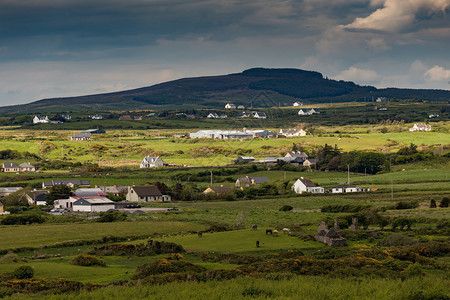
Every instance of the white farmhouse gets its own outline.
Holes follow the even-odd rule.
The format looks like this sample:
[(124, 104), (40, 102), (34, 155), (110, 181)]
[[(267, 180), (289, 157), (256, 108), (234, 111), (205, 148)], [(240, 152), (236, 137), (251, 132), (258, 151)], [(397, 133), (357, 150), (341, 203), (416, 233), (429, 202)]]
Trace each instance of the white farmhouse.
[(298, 106), (302, 106), (304, 104), (301, 102), (294, 102), (293, 105), (294, 107)]
[(236, 105), (232, 103), (227, 103), (225, 106), (226, 109), (236, 109)]
[(43, 123), (50, 123), (50, 121), (48, 117), (49, 116), (36, 116), (33, 118), (33, 122), (34, 124)]
[(261, 119), (266, 119), (267, 117), (265, 113), (261, 112), (255, 112), (253, 115), (254, 118)]
[(418, 131), (431, 131), (431, 125), (420, 123), (415, 123), (413, 127), (409, 129), (411, 132)]
[(219, 118), (219, 115), (216, 113), (208, 113), (210, 114), (206, 117), (209, 118), (215, 118), (213, 119)]
[(306, 136), (306, 131), (305, 131), (302, 129), (280, 129), (280, 134), (285, 136), (288, 137), (305, 136)]
[(140, 168), (147, 168), (162, 167), (164, 166), (164, 162), (161, 157), (157, 156), (156, 157), (150, 156), (145, 156), (143, 160), (140, 165)]
[(301, 109), (300, 109), (298, 113), (298, 115), (311, 115), (310, 111), (305, 110)]
[(325, 188), (316, 186), (310, 179), (304, 178), (302, 177), (296, 181), (292, 187), (292, 190), (298, 194), (302, 194), (303, 192), (314, 193), (324, 193), (324, 189)]

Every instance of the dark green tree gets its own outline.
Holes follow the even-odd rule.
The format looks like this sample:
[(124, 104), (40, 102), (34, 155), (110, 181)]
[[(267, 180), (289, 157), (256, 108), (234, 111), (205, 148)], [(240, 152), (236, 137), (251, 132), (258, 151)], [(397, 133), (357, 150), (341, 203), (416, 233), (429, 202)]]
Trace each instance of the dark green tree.
[(71, 188), (68, 186), (64, 184), (59, 184), (52, 187), (47, 195), (46, 200), (47, 204), (49, 205), (53, 205), (55, 200), (62, 199), (66, 199), (70, 197), (71, 195)]

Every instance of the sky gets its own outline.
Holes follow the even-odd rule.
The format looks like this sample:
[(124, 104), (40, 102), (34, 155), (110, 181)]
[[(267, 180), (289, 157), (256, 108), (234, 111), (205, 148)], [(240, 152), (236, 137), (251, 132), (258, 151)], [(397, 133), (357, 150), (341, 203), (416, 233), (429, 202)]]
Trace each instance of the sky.
[(22, 104), (45, 98), (83, 95), (132, 89), (180, 78), (237, 73), (252, 67), (295, 68), (318, 71), (329, 78), (352, 81), (358, 84), (387, 87), (450, 89), (450, 0), (126, 0), (0, 0), (0, 105)]

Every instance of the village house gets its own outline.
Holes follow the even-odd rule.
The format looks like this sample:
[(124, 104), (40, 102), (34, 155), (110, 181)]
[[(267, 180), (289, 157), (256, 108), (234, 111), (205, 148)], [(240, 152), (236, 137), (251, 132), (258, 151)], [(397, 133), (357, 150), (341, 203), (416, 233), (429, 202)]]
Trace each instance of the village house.
[(332, 193), (347, 193), (364, 192), (369, 191), (370, 189), (366, 187), (348, 186), (338, 186), (336, 187), (332, 187)]
[(207, 117), (208, 118), (215, 118), (213, 119), (219, 118), (219, 115), (216, 113), (209, 113)]
[(324, 189), (325, 188), (316, 186), (310, 179), (304, 178), (302, 177), (299, 179), (293, 184), (292, 189), (295, 193), (300, 194), (304, 192), (313, 193), (324, 193)]
[(60, 116), (66, 120), (71, 120), (71, 116), (66, 114), (63, 114)]
[(301, 102), (294, 102), (292, 106), (297, 107), (297, 106), (301, 106), (304, 104)]
[(50, 192), (43, 190), (33, 190), (29, 195), (27, 192), (26, 197), (29, 204), (30, 205), (34, 205), (43, 206), (47, 205), (46, 199), (47, 195)]
[(315, 240), (321, 242), (330, 246), (346, 246), (348, 241), (339, 234), (340, 229), (339, 226), (338, 221), (336, 218), (334, 221), (334, 226), (329, 229), (325, 222), (321, 222), (318, 229), (318, 233), (314, 236)]
[(261, 112), (255, 112), (252, 114), (254, 118), (261, 119), (266, 119), (267, 117), (267, 115), (265, 113)]
[(5, 197), (9, 195), (22, 189), (22, 187), (0, 187), (0, 198)]
[(225, 109), (236, 109), (236, 105), (232, 103), (228, 103), (225, 105)]
[(254, 162), (255, 160), (255, 158), (253, 157), (238, 157), (236, 160), (237, 163), (241, 163), (245, 162), (249, 163), (250, 162)]
[(408, 130), (412, 132), (419, 131), (427, 131), (425, 132), (431, 131), (431, 125), (426, 124), (422, 123), (415, 123), (413, 127)]
[(432, 118), (438, 118), (440, 115), (436, 113), (432, 114), (430, 114), (429, 116), (430, 120)]
[(210, 187), (209, 187), (203, 191), (203, 194), (208, 194), (221, 195), (229, 193), (232, 193), (232, 188), (228, 186), (226, 186), (220, 185), (222, 186)]
[(241, 177), (236, 180), (235, 185), (236, 187), (241, 188), (251, 186), (258, 186), (262, 184), (263, 183), (270, 182), (270, 180), (266, 177), (251, 177), (247, 176), (245, 177)]
[(126, 120), (130, 121), (133, 120), (132, 116), (128, 115), (121, 115), (119, 118), (119, 120)]
[(305, 131), (302, 129), (280, 129), (280, 134), (286, 137), (291, 137), (306, 136), (306, 131)]
[(285, 156), (286, 157), (298, 157), (303, 159), (304, 160), (308, 159), (308, 155), (306, 153), (299, 151), (292, 151), (288, 152)]
[(130, 202), (164, 202), (169, 201), (171, 200), (169, 195), (163, 195), (160, 191), (156, 186), (131, 186), (129, 187), (128, 188), (128, 192), (126, 196), (126, 200)]
[(71, 136), (71, 141), (87, 141), (91, 139), (91, 137), (90, 133), (85, 132), (81, 132)]
[(94, 120), (102, 120), (103, 118), (103, 116), (98, 114), (94, 114), (96, 115), (91, 115), (90, 118)]
[(313, 159), (307, 158), (309, 159), (305, 159), (303, 163), (303, 166), (310, 167), (313, 165), (316, 165), (317, 164), (319, 160), (317, 159)]
[(90, 181), (88, 180), (82, 180), (73, 179), (69, 180), (57, 180), (47, 181), (43, 182), (42, 187), (45, 188), (50, 188), (56, 185), (66, 185), (71, 188), (72, 188), (75, 186), (82, 186), (89, 187), (90, 185)]
[(20, 167), (16, 164), (13, 162), (6, 162), (8, 163), (3, 163), (2, 168), (2, 172), (18, 172), (20, 171)]
[(126, 195), (126, 194), (128, 191), (128, 186), (120, 186), (114, 185), (112, 186), (100, 186), (99, 188), (104, 192), (108, 194), (112, 194), (117, 197), (117, 196)]
[(243, 111), (245, 112), (242, 112), (240, 116), (237, 118), (248, 118), (252, 116), (252, 113), (250, 112)]
[(19, 165), (20, 171), (23, 172), (34, 172), (36, 171), (36, 167), (32, 165), (29, 163), (23, 163)]
[(298, 111), (298, 115), (311, 115), (310, 111), (301, 109)]
[(43, 124), (47, 123), (50, 123), (50, 121), (48, 117), (49, 116), (36, 116), (33, 118), (33, 122), (34, 124), (45, 123)]
[(82, 198), (78, 199), (72, 203), (72, 208), (74, 212), (104, 212), (110, 210), (114, 210), (115, 208), (115, 203), (112, 201), (106, 198), (102, 197), (96, 198), (98, 197), (94, 197), (90, 198)]
[(237, 109), (239, 109), (242, 110), (240, 109), (244, 110), (245, 108), (245, 106), (241, 105), (237, 106)]
[(157, 156), (156, 157), (152, 156), (146, 156), (140, 164), (140, 168), (151, 168), (162, 167), (164, 166), (164, 162), (161, 157)]
[(309, 113), (312, 114), (320, 114), (320, 111), (318, 109), (314, 108), (310, 109)]
[(63, 209), (72, 210), (73, 208), (73, 201), (75, 201), (79, 199), (73, 200), (75, 199), (57, 199), (59, 200), (55, 200), (53, 204), (53, 207), (57, 209)]

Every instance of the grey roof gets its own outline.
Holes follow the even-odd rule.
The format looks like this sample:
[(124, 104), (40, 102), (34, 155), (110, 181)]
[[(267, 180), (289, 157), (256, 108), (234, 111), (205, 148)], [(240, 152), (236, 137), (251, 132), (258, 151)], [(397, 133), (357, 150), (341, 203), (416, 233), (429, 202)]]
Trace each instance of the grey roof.
[(76, 196), (81, 197), (86, 197), (107, 196), (107, 193), (102, 190), (103, 189), (97, 188), (80, 188), (76, 190), (75, 189), (74, 193)]
[(8, 163), (3, 163), (4, 168), (19, 168), (19, 166), (13, 162), (6, 162)]
[(109, 205), (114, 204), (114, 202), (104, 197), (100, 197), (96, 198), (81, 198), (73, 202), (73, 205)]
[(101, 129), (88, 129), (83, 132), (87, 133), (96, 134), (105, 133), (105, 130)]
[(27, 163), (23, 163), (18, 166), (21, 168), (35, 168), (35, 167)]
[(162, 196), (162, 194), (156, 186), (135, 186), (131, 188), (136, 192), (136, 193), (139, 197), (150, 196)]
[(90, 181), (88, 180), (83, 180), (73, 179), (71, 180), (56, 180), (48, 181), (44, 182), (44, 186), (52, 186), (60, 184), (64, 184), (66, 185), (70, 184), (77, 185), (90, 185)]
[(316, 186), (310, 179), (304, 178), (300, 178), (299, 180), (307, 187), (316, 187)]

